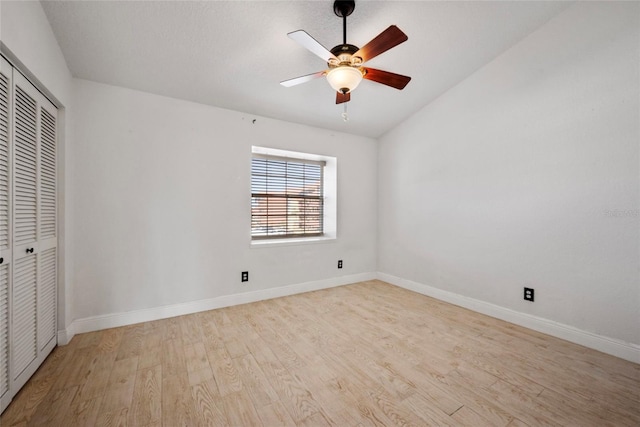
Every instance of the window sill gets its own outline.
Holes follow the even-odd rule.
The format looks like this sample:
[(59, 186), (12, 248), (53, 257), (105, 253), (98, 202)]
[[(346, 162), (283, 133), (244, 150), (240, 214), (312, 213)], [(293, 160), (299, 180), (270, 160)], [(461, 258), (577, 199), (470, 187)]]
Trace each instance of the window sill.
[(336, 237), (321, 236), (323, 237), (290, 238), (277, 239), (253, 240), (251, 242), (251, 248), (261, 248), (287, 246), (292, 246), (312, 244), (316, 244), (329, 243), (335, 241)]

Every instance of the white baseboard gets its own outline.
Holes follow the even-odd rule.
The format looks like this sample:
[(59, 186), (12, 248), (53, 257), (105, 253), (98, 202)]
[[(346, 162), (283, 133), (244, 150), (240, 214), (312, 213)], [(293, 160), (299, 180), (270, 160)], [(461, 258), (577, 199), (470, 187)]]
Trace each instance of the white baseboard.
[(58, 345), (67, 345), (75, 334), (157, 320), (215, 309), (254, 302), (328, 288), (364, 281), (376, 279), (378, 273), (370, 272), (337, 277), (328, 279), (247, 292), (176, 304), (127, 312), (116, 313), (79, 319), (74, 320), (67, 328), (58, 332)]
[(636, 363), (640, 363), (640, 346), (586, 331), (564, 324), (513, 310), (475, 299), (467, 297), (430, 286), (387, 274), (378, 272), (378, 279), (400, 287), (456, 305), (496, 318), (568, 341), (612, 355)]
[(640, 346), (586, 331), (564, 324), (506, 308), (384, 273), (363, 273), (322, 280), (217, 297), (213, 298), (134, 311), (97, 316), (74, 320), (65, 330), (58, 331), (58, 345), (67, 345), (75, 334), (157, 320), (209, 310), (264, 300), (345, 285), (358, 282), (376, 279), (465, 308), (556, 337), (640, 364)]
[(66, 329), (57, 331), (57, 344), (60, 345), (67, 345), (70, 341), (73, 336), (73, 334), (70, 335), (70, 334), (71, 324), (70, 327)]

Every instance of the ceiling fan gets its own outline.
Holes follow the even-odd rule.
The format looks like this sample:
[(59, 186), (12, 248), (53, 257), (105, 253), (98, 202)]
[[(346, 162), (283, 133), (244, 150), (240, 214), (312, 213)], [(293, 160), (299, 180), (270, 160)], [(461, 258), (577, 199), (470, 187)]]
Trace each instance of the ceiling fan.
[(287, 34), (292, 39), (327, 62), (329, 68), (315, 73), (283, 81), (281, 85), (289, 87), (304, 83), (325, 75), (330, 85), (336, 92), (336, 105), (350, 101), (350, 94), (359, 84), (363, 78), (401, 90), (409, 83), (411, 77), (363, 66), (365, 62), (408, 40), (407, 35), (394, 25), (390, 26), (367, 44), (361, 48), (347, 43), (346, 34), (347, 27), (346, 18), (355, 10), (355, 1), (344, 1), (336, 0), (333, 5), (334, 13), (339, 17), (343, 18), (343, 43), (334, 47), (329, 51), (311, 36), (303, 30), (298, 30)]

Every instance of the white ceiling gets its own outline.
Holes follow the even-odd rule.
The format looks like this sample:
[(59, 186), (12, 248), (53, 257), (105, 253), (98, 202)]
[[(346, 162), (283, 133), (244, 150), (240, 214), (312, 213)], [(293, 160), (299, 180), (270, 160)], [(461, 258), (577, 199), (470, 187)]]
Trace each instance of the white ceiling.
[(342, 42), (342, 20), (333, 14), (333, 1), (42, 1), (43, 7), (74, 77), (120, 86), (262, 116), (372, 137), (380, 136), (452, 87), (539, 27), (568, 6), (566, 2), (524, 2), (518, 1), (484, 2), (370, 1), (360, 0), (348, 21), (347, 42), (361, 47), (390, 25), (395, 24), (408, 35), (408, 41), (371, 60), (369, 66), (413, 77), (407, 87), (401, 91), (365, 80), (353, 93), (348, 108), (349, 122), (341, 120), (342, 106), (335, 105), (335, 94), (323, 78), (290, 88), (281, 87), (280, 81), (325, 69), (326, 63), (287, 37), (288, 32), (303, 29), (329, 49)]

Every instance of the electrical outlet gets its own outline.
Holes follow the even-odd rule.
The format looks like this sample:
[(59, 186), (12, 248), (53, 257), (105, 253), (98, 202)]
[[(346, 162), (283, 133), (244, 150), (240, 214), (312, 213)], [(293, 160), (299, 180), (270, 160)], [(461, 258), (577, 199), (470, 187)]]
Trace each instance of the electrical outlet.
[(343, 262), (342, 260), (338, 260), (338, 269), (341, 269), (343, 266)]
[(249, 272), (247, 271), (243, 271), (241, 274), (241, 282), (248, 282), (249, 278)]
[(534, 289), (525, 287), (524, 290), (524, 300), (534, 302)]

